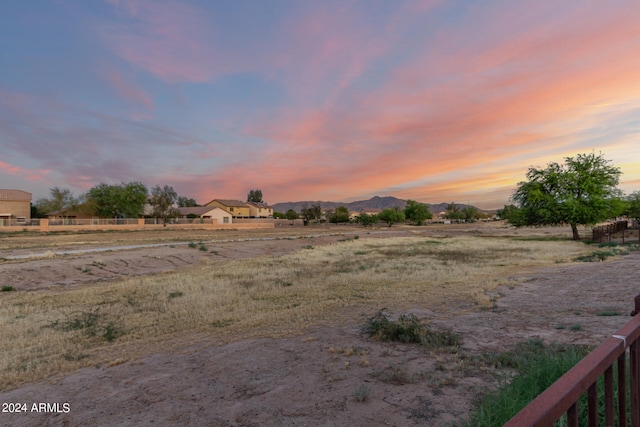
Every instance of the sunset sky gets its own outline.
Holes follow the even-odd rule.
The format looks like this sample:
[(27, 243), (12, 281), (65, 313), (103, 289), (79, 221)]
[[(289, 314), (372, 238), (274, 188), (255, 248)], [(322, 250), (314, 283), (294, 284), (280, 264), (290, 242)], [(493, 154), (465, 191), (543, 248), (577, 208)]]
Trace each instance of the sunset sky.
[(205, 203), (215, 198), (245, 199), (249, 189), (261, 189), (268, 203), (308, 200), (353, 201), (388, 195), (430, 203), (449, 202), (469, 203), (484, 209), (502, 208), (529, 166), (541, 166), (580, 153), (601, 152), (623, 171), (620, 188), (627, 193), (640, 189), (640, 1), (562, 0), (511, 1), (297, 0), (177, 0), (4, 0), (0, 17), (0, 187), (32, 192), (34, 200), (49, 196), (50, 187), (70, 188), (77, 195), (98, 184), (141, 181), (149, 187), (171, 185), (180, 194)]

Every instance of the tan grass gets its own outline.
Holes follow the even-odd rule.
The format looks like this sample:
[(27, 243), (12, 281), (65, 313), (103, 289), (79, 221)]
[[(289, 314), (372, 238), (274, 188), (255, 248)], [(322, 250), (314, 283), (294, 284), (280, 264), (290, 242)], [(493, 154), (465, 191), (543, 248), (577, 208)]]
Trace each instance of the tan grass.
[(417, 306), (434, 308), (463, 301), (473, 301), (480, 307), (492, 303), (486, 292), (507, 281), (507, 277), (525, 268), (568, 261), (590, 250), (584, 244), (566, 241), (517, 241), (505, 238), (462, 237), (439, 239), (419, 237), (350, 240), (336, 244), (306, 249), (288, 256), (259, 258), (206, 265), (185, 271), (136, 277), (109, 284), (100, 284), (79, 289), (2, 293), (0, 301), (0, 389), (5, 390), (26, 381), (34, 381), (50, 375), (100, 363), (117, 363), (135, 356), (133, 348), (141, 348), (163, 339), (197, 333), (207, 334), (213, 342), (255, 336), (279, 336), (298, 333), (321, 320), (332, 321), (338, 310), (364, 304), (373, 309)]

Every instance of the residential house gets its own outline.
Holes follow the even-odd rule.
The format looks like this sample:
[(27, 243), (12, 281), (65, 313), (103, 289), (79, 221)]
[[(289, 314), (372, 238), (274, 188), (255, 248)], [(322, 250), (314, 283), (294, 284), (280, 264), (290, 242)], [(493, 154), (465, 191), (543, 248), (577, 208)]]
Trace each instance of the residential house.
[(237, 200), (219, 199), (215, 199), (205, 205), (209, 207), (218, 207), (230, 213), (234, 219), (239, 218), (249, 218), (251, 215), (250, 208), (248, 204), (244, 202)]
[(250, 212), (250, 216), (254, 218), (269, 218), (273, 217), (273, 208), (264, 203), (254, 202), (245, 202), (249, 207)]
[(0, 226), (7, 220), (14, 220), (19, 223), (28, 223), (31, 219), (31, 202), (32, 194), (21, 190), (0, 189)]
[(216, 219), (219, 224), (232, 224), (232, 215), (228, 212), (223, 209), (216, 206), (201, 206), (199, 207), (185, 207), (177, 209), (180, 214), (180, 218), (193, 218), (212, 219)]
[(380, 214), (382, 210), (381, 209), (373, 208), (362, 208), (358, 211), (351, 211), (349, 217), (350, 220), (354, 220), (358, 218), (359, 216), (363, 214), (372, 215), (376, 215)]

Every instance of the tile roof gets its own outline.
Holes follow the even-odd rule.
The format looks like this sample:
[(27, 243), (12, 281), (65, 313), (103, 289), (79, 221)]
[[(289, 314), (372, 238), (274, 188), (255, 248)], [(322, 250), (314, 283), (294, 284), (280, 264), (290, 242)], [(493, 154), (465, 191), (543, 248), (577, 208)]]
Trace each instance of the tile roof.
[(29, 201), (30, 203), (32, 197), (31, 193), (20, 190), (0, 189), (0, 200), (23, 201)]
[(238, 200), (226, 199), (215, 199), (211, 202), (216, 201), (225, 206), (234, 207), (246, 207), (247, 205), (246, 203)]

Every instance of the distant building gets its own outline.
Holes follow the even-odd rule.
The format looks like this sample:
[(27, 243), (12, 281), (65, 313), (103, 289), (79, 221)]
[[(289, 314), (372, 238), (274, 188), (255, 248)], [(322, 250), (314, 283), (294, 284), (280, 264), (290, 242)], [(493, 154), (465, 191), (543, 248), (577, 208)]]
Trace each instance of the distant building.
[(268, 218), (273, 217), (273, 208), (264, 203), (256, 202), (245, 202), (249, 207), (250, 212), (250, 216), (256, 218)]
[(246, 203), (238, 200), (220, 199), (215, 199), (205, 205), (206, 206), (211, 207), (216, 206), (230, 213), (233, 218), (250, 218), (251, 214), (249, 205)]
[(189, 207), (177, 208), (181, 218), (193, 218), (212, 219), (216, 219), (219, 224), (228, 224), (232, 223), (232, 215), (228, 212), (216, 206), (202, 206), (198, 207)]
[(31, 219), (31, 206), (32, 194), (21, 190), (0, 189), (0, 225), (6, 220), (14, 220), (19, 223), (28, 223)]

